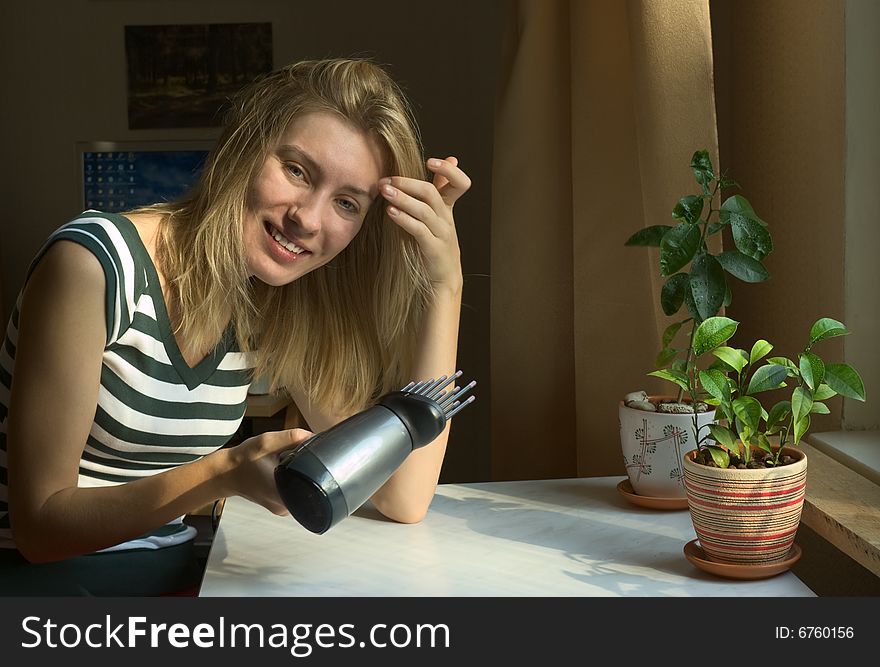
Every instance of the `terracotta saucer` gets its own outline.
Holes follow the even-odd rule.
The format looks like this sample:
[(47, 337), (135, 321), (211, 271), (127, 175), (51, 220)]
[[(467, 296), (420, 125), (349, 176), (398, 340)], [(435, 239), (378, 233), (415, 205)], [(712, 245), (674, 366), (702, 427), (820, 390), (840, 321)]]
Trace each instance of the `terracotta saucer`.
[(634, 493), (630, 480), (627, 478), (618, 482), (617, 489), (620, 494), (632, 504), (651, 509), (664, 510), (680, 510), (688, 508), (687, 498), (669, 498), (645, 496)]
[(783, 561), (771, 564), (747, 565), (721, 563), (708, 560), (696, 538), (687, 543), (683, 550), (687, 559), (698, 568), (709, 573), (726, 578), (745, 580), (754, 580), (768, 578), (782, 573), (790, 569), (800, 558), (803, 552), (797, 543), (793, 545), (788, 557)]

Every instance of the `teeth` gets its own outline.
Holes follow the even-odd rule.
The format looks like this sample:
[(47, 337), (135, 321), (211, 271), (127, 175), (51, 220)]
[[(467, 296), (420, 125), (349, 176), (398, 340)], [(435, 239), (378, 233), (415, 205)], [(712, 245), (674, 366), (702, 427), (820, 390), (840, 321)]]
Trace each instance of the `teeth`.
[(274, 240), (291, 252), (298, 254), (302, 253), (305, 250), (296, 245), (291, 242), (278, 232), (275, 228), (270, 226), (269, 229), (270, 233)]

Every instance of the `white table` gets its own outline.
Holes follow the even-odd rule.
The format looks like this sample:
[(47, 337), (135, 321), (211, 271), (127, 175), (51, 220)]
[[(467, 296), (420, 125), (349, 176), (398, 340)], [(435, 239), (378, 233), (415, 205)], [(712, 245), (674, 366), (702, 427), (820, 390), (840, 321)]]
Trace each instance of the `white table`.
[(320, 536), (310, 533), (290, 517), (279, 517), (242, 498), (228, 498), (210, 553), (200, 596), (348, 596), (371, 597), (414, 596), (438, 597), (479, 596), (669, 596), (692, 597), (723, 596), (756, 597), (814, 596), (813, 592), (790, 572), (768, 579), (747, 582), (716, 578), (694, 567), (683, 555), (683, 545), (695, 536), (688, 511), (660, 511), (644, 509), (631, 505), (615, 491), (619, 477), (440, 485), (426, 518), (420, 524), (406, 525), (389, 522), (367, 505)]

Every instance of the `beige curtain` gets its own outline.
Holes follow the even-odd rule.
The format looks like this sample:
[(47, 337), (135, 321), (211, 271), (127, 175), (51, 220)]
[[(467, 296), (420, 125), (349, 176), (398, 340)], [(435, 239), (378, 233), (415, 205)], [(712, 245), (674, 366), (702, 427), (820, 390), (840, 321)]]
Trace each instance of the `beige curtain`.
[(670, 223), (670, 213), (679, 196), (699, 192), (688, 166), (693, 151), (706, 148), (718, 164), (708, 0), (638, 0), (522, 0), (511, 4), (497, 112), (493, 174), (491, 347), (493, 479), (523, 479), (624, 474), (619, 442), (618, 403), (626, 392), (641, 389), (655, 391), (669, 388), (648, 377), (667, 320), (658, 306), (661, 281), (655, 249), (623, 247), (626, 238), (643, 226)]

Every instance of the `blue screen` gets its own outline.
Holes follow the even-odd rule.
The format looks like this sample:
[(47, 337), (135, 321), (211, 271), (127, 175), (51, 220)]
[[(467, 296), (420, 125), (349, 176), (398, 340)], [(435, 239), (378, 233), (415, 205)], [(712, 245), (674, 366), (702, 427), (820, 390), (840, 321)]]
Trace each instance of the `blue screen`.
[(182, 195), (195, 182), (208, 154), (207, 150), (136, 150), (132, 151), (87, 151), (83, 153), (83, 201), (85, 208), (111, 212), (119, 212), (143, 205), (172, 200)]

